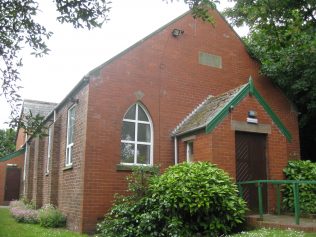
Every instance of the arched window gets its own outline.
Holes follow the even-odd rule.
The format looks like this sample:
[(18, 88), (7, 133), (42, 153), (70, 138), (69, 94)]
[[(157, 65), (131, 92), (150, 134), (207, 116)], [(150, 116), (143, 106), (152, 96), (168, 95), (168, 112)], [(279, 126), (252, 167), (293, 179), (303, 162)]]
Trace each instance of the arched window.
[(149, 115), (143, 107), (138, 103), (136, 103), (128, 109), (123, 119), (122, 129), (121, 134), (121, 164), (134, 164), (149, 165), (153, 163), (153, 129), (152, 122)]

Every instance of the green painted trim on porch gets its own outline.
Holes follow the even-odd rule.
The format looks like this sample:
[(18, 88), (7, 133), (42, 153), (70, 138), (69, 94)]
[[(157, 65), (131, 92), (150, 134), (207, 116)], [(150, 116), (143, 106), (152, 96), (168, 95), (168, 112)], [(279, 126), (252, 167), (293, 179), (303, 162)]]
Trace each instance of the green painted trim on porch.
[(250, 76), (248, 84), (243, 88), (240, 91), (236, 96), (224, 106), (212, 120), (208, 122), (208, 123), (205, 130), (207, 134), (213, 131), (217, 126), (225, 117), (229, 113), (230, 109), (234, 107), (239, 104), (242, 100), (244, 98), (249, 94), (254, 96), (260, 104), (268, 114), (279, 129), (284, 136), (286, 137), (289, 142), (291, 142), (292, 138), (292, 136), (285, 126), (279, 118), (273, 111), (266, 101), (263, 98), (255, 87), (252, 79)]
[(249, 90), (249, 84), (248, 84), (230, 101), (219, 111), (217, 115), (215, 115), (213, 119), (206, 125), (206, 133), (209, 133), (214, 130), (216, 126), (220, 123), (229, 112), (231, 108), (235, 106), (248, 94)]
[(6, 161), (14, 158), (20, 155), (25, 153), (25, 147), (21, 148), (21, 149), (9, 154), (5, 156), (0, 158), (0, 162)]
[(257, 90), (258, 89), (254, 88), (254, 94), (253, 94), (264, 109), (269, 115), (280, 130), (282, 134), (286, 137), (289, 142), (291, 142), (292, 138), (292, 136), (290, 132), (288, 130), (284, 125), (277, 115), (276, 115), (272, 109), (260, 94)]

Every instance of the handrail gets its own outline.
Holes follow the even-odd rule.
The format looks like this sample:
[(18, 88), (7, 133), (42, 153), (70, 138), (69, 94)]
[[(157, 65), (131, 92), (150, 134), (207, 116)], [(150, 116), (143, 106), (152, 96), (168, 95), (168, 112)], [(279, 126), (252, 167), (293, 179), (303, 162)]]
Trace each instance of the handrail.
[(262, 193), (262, 184), (266, 183), (267, 184), (271, 184), (276, 185), (277, 191), (277, 212), (279, 216), (280, 214), (281, 205), (280, 194), (280, 185), (287, 184), (289, 185), (292, 184), (293, 190), (294, 200), (295, 222), (298, 226), (300, 222), (300, 215), (299, 194), (299, 185), (304, 184), (316, 184), (316, 180), (252, 180), (250, 181), (243, 181), (237, 182), (237, 184), (239, 191), (239, 192), (242, 197), (243, 192), (242, 185), (249, 184), (258, 184), (258, 201), (260, 218), (262, 219), (263, 218), (263, 214)]

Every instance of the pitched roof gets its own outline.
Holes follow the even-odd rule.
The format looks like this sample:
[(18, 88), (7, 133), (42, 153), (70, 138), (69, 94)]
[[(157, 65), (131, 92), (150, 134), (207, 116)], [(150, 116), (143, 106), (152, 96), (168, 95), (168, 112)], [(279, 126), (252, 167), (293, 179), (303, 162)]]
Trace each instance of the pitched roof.
[(173, 132), (173, 135), (179, 135), (194, 131), (203, 128), (205, 128), (210, 121), (240, 92), (243, 88), (247, 86), (247, 84), (238, 87), (217, 96), (209, 96), (189, 114), (176, 128)]
[(32, 100), (25, 99), (23, 105), (23, 109), (22, 113), (27, 114), (31, 113), (30, 112), (30, 110), (33, 115), (37, 115), (38, 114), (45, 117), (56, 107), (57, 103), (48, 102)]
[(255, 87), (251, 76), (248, 83), (240, 86), (225, 93), (215, 97), (209, 97), (201, 104), (177, 126), (172, 135), (177, 136), (203, 128), (205, 128), (205, 132), (208, 133), (212, 132), (221, 121), (228, 115), (232, 108), (239, 104), (247, 95), (252, 95), (259, 103), (270, 117), (274, 123), (279, 129), (282, 134), (286, 137), (289, 142), (291, 143), (292, 135), (272, 109), (260, 94), (258, 90)]

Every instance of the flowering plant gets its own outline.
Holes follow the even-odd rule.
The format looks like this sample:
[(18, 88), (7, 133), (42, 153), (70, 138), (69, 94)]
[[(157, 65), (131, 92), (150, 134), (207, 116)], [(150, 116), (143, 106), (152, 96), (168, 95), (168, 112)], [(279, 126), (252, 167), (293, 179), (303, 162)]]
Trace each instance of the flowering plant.
[(17, 222), (28, 223), (38, 223), (38, 211), (33, 209), (31, 209), (25, 204), (21, 201), (11, 201), (10, 204), (10, 210), (11, 214), (13, 217)]

